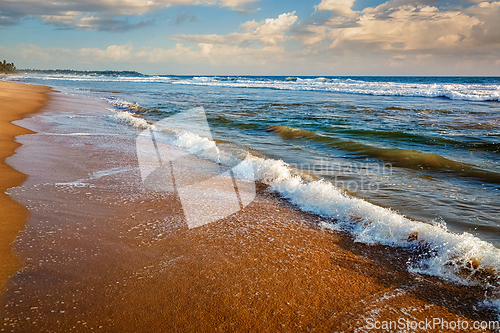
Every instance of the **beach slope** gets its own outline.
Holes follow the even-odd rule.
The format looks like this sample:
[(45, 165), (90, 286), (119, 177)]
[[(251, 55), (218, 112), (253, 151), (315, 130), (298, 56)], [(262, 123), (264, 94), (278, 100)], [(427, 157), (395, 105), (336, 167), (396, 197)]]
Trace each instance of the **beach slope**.
[[(327, 224), (335, 227), (336, 221), (302, 211), (262, 183), (256, 183), (256, 199), (235, 214), (191, 229), (185, 214), (185, 205), (176, 193), (163, 190), (167, 179), (160, 177), (143, 182), (138, 161), (137, 139), (141, 132), (126, 123), (118, 122), (105, 101), (53, 93), (44, 113), (23, 120), (21, 124), (37, 133), (17, 138), (23, 145), (8, 162), (29, 176), (23, 185), (10, 190), (11, 196), (31, 209), (26, 225), (20, 222), (5, 243), (11, 242), (18, 230), (22, 229), (15, 243), (16, 254), (23, 260), (23, 268), (10, 278), (0, 298), (0, 329), (16, 332), (199, 332), (374, 332), (386, 322), (403, 323), (405, 332), (422, 331), (408, 326), (435, 318), (472, 327), (475, 320), (496, 320), (496, 313), (479, 305), (484, 299), (485, 289), (478, 287), (456, 285), (435, 277), (407, 272), (407, 260), (416, 254), (401, 248), (358, 243), (344, 231), (322, 228)], [(193, 177), (190, 166), (201, 165), (207, 170), (214, 170), (216, 165), (191, 157), (185, 167), (177, 168), (171, 184)], [(436, 327), (432, 332), (452, 332), (457, 330)], [(208, 206), (211, 202), (204, 199), (190, 201)], [(216, 194), (215, 187), (210, 187), (212, 196)], [(17, 206), (11, 210), (25, 212)]]

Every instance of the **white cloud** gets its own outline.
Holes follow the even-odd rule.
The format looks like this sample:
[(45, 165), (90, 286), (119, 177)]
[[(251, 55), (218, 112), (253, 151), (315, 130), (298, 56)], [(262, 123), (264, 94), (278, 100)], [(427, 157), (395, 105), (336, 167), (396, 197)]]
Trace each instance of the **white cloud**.
[(175, 35), (171, 37), (173, 40), (193, 42), (210, 45), (226, 45), (237, 46), (235, 45), (246, 46), (251, 45), (252, 42), (256, 42), (260, 45), (268, 46), (282, 43), (288, 39), (287, 33), (298, 18), (294, 12), (281, 14), (277, 19), (270, 18), (260, 22), (250, 21), (244, 23), (240, 25), (241, 32), (232, 33), (227, 35)]
[(80, 15), (81, 13), (74, 11), (65, 11), (67, 12), (62, 12), (57, 15), (40, 15), (40, 19), (48, 23), (56, 25), (69, 25), (76, 21), (76, 20)]
[(478, 19), (457, 11), (440, 11), (437, 7), (425, 6), (413, 6), (409, 5), (392, 10), (389, 17), (381, 19), (379, 17), (380, 11), (368, 12), (361, 14), (358, 21), (359, 27), (332, 30), (331, 37), (362, 43), (379, 43), (381, 49), (398, 49), (407, 50), (441, 48), (451, 48), (456, 47), (468, 37), (473, 26), (479, 23)]
[(178, 42), (175, 47), (168, 49), (156, 48), (152, 49), (134, 49), (130, 44), (122, 45), (111, 45), (105, 49), (93, 48), (83, 48), (75, 50), (56, 48), (42, 48), (29, 44), (21, 44), (14, 50), (7, 50), (6, 54), (15, 54), (21, 63), (29, 62), (36, 65), (27, 67), (54, 68), (46, 64), (57, 63), (58, 68), (77, 64), (82, 65), (86, 68), (103, 68), (120, 66), (125, 67), (146, 65), (159, 64), (179, 65), (200, 64), (206, 64), (212, 66), (239, 66), (243, 64), (248, 67), (263, 66), (271, 64), (278, 64), (283, 61), (289, 60), (289, 53), (279, 46), (267, 46), (258, 49), (250, 47), (234, 47), (229, 45), (215, 46), (213, 44), (199, 43), (196, 48), (187, 47)]
[[(165, 72), (202, 74), (227, 72), (231, 67), (235, 73), (287, 74), (298, 75), (299, 68), (308, 74), (329, 75), (376, 74), (422, 74), (491, 75), (500, 74), (500, 64), (498, 60), (500, 53), (500, 2), (481, 2), (465, 8), (439, 8), (435, 6), (410, 4), (402, 0), (391, 0), (379, 6), (361, 11), (345, 11), (349, 16), (339, 16), (339, 4), (324, 0), (317, 7), (318, 11), (332, 10), (335, 14), (324, 20), (314, 21), (314, 16), (309, 20), (300, 22), (295, 12), (284, 13), (276, 17), (258, 21), (252, 20), (241, 24), (236, 32), (223, 35), (211, 34), (170, 36), (178, 43), (173, 48), (139, 48), (128, 45), (112, 45), (104, 49), (86, 48), (76, 50), (41, 48), (31, 45), (24, 44), (16, 49), (4, 50), (5, 54), (17, 55), (30, 64), (49, 64), (40, 67), (51, 68), (50, 64), (79, 64), (88, 69), (107, 67), (128, 69)], [(76, 24), (91, 25), (95, 17), (89, 16)], [(352, 2), (344, 2), (345, 6), (352, 6)], [(71, 20), (72, 12), (65, 13)]]
[(325, 22), (300, 25), (300, 31), (296, 35), (297, 40), (305, 47), (312, 45), (326, 49), (342, 50), (346, 52), (356, 50), (360, 48), (374, 52), (382, 51), (407, 52), (415, 52), (432, 50), (441, 52), (448, 51), (461, 51), (480, 46), (489, 48), (500, 45), (500, 2), (483, 2), (465, 9), (459, 8), (439, 8), (434, 6), (418, 4), (413, 4), (396, 0), (392, 0), (373, 8), (369, 7), (361, 11), (352, 11), (353, 0), (323, 0), (316, 8), (320, 10), (329, 10), (338, 15), (348, 16), (350, 20), (340, 19), (335, 16)]
[(229, 7), (230, 9), (244, 13), (249, 13), (253, 11), (249, 6), (249, 4), (260, 0), (220, 0), (220, 5), (223, 7)]
[[(158, 9), (176, 6), (185, 6), (198, 5), (228, 7), (232, 10), (243, 12), (247, 12), (251, 11), (249, 4), (260, 0), (63, 0), (59, 1), (47, 0), (0, 0), (0, 25), (12, 25), (17, 23), (26, 18), (37, 18), (50, 24), (62, 25), (72, 28), (106, 30), (114, 30), (109, 28), (109, 22), (116, 22), (123, 27), (122, 21), (112, 20), (116, 17), (124, 15), (141, 15)], [(86, 20), (92, 24), (86, 25), (81, 23), (90, 17), (94, 20)], [(107, 22), (103, 29), (99, 25), (100, 22)]]
[(353, 5), (355, 0), (323, 0), (316, 8), (319, 10), (326, 10), (331, 11), (336, 14), (342, 16), (352, 17), (356, 16), (356, 12), (351, 9)]
[(492, 45), (500, 46), (500, 1), (496, 2), (482, 2), (474, 6), (467, 8), (464, 12), (471, 15), (479, 19), (480, 23), (473, 27), (471, 33), (471, 40), (473, 40), (475, 47), (480, 48), (488, 47)]
[[(49, 48), (40, 48), (34, 45), (23, 44), (18, 48), (17, 53), (28, 62), (43, 62), (48, 63), (57, 61), (59, 65), (65, 62), (86, 65), (98, 64), (100, 66), (106, 65), (155, 64), (187, 64), (191, 63), (204, 64), (215, 67), (224, 66), (240, 66), (255, 67), (272, 65), (279, 66), (297, 60), (293, 53), (285, 49), (285, 42), (290, 39), (289, 35), (290, 29), (298, 19), (294, 12), (281, 14), (276, 18), (270, 18), (259, 22), (249, 21), (240, 25), (240, 32), (224, 35), (183, 35), (173, 36), (172, 39), (185, 42), (195, 42), (193, 46), (189, 47), (178, 42), (174, 48), (168, 49), (157, 48), (151, 49), (134, 49), (131, 44), (121, 45), (111, 45), (105, 49), (93, 48), (83, 48), (76, 50), (64, 50)], [(80, 24), (85, 25), (88, 21), (82, 20)], [(64, 54), (64, 58), (59, 58), (59, 54)], [(88, 17), (91, 22), (94, 18)]]
[(124, 62), (128, 62), (133, 61), (134, 56), (132, 53), (132, 47), (130, 44), (118, 46), (116, 45), (110, 45), (107, 49), (103, 50), (96, 48), (83, 48), (79, 49), (76, 53), (80, 62), (85, 63), (85, 62), (90, 63), (115, 62), (115, 61)]

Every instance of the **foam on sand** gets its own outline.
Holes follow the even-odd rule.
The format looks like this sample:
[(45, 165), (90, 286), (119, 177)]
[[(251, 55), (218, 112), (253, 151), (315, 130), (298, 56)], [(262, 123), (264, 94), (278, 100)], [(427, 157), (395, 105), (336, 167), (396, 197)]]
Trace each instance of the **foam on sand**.
[(141, 118), (135, 116), (131, 113), (127, 111), (120, 111), (115, 113), (112, 117), (119, 121), (120, 122), (132, 125), (134, 128), (143, 130), (146, 129), (151, 128), (153, 125), (149, 122)]
[[(230, 169), (233, 165), (226, 157), (232, 154), (222, 154), (211, 137), (210, 129), (203, 108), (195, 108), (186, 112), (180, 113), (157, 122), (154, 126), (143, 131), (136, 140), (137, 152), (142, 179), (146, 188), (164, 192), (175, 193), (182, 205), (184, 216), (189, 228), (196, 228), (222, 219), (239, 211), (253, 201), (255, 197), (255, 185), (253, 177), (249, 179), (236, 177), (234, 171)], [(197, 132), (188, 132), (186, 129)], [(233, 163), (239, 162), (236, 158)]]
[[(417, 253), (408, 263), (408, 270), (441, 277), (447, 280), (466, 285), (498, 286), (500, 271), (500, 249), (468, 233), (457, 234), (448, 230), (444, 222), (437, 222), (433, 224), (412, 220), (397, 212), (373, 204), (363, 199), (349, 195), (325, 180), (305, 180), (284, 161), (254, 156), (250, 156), (233, 168), (233, 172), (242, 179), (255, 179), (265, 184), (302, 210), (313, 213), (328, 219), (322, 224), (325, 228), (345, 230), (352, 234), (357, 242), (369, 244), (381, 244), (406, 248)], [(184, 149), (196, 156), (219, 163), (234, 165), (234, 161), (242, 159), (218, 148), (213, 140), (184, 130), (178, 131), (163, 129), (171, 134), (167, 143)], [(488, 304), (495, 305), (500, 295), (493, 295)]]

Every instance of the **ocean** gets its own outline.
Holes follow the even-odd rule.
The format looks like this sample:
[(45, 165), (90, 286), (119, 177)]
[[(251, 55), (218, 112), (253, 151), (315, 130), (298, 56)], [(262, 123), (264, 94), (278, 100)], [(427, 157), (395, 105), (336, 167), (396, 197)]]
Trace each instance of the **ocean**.
[[(169, 143), (202, 158), (233, 166), (241, 162), (233, 171), (257, 180), (301, 210), (320, 215), (322, 228), (348, 232), (359, 243), (390, 245), (416, 253), (407, 262), (407, 271), (436, 276), (455, 283), (491, 288), (491, 297), (486, 301), (499, 306), (500, 266), (500, 77), (335, 77), (199, 76), (40, 75), (31, 73), (11, 76), (7, 80), (50, 86), (64, 94), (103, 100), (108, 104), (107, 112), (90, 117), (80, 114), (73, 117), (55, 115), (39, 120), (57, 124), (62, 132), (83, 135), (105, 135), (108, 128), (114, 128), (114, 135), (130, 138), (160, 127), (162, 121), (193, 110), (204, 113), (210, 132), (209, 142), (218, 144), (217, 150), (198, 132), (187, 129), (169, 134)], [(93, 177), (103, 177), (123, 169), (97, 170)], [(239, 158), (243, 150), (250, 158)]]

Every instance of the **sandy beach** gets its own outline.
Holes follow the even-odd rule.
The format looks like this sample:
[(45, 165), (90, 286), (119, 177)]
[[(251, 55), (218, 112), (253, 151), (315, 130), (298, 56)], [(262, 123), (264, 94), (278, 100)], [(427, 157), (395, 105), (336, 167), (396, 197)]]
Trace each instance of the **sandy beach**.
[[(484, 294), (483, 288), (459, 286), (430, 276), (408, 273), (405, 267), (409, 254), (400, 249), (356, 243), (349, 234), (321, 228), (322, 218), (301, 211), (259, 183), (256, 199), (241, 211), (217, 222), (191, 229), (187, 228), (179, 201), (172, 195), (145, 189), (141, 184), (135, 153), (135, 136), (118, 142), (112, 131), (106, 134), (78, 135), (71, 131), (56, 136), (52, 127), (28, 119), (22, 124), (39, 133), (20, 137), (22, 146), (12, 163), (20, 172), (3, 163), (0, 170), (2, 175), (0, 254), (2, 287), (7, 278), (17, 271), (8, 281), (0, 300), (1, 332), (84, 332), (100, 330), (106, 332), (370, 332), (369, 323), (392, 321), (404, 323), (438, 319), (448, 322), (465, 322), (471, 328), (474, 320), (492, 320), (494, 313), (475, 306)], [(48, 88), (0, 82), (2, 106), (1, 151), (3, 160), (18, 147), (14, 136), (32, 132), (9, 123), (45, 106)], [(83, 118), (89, 110), (106, 109), (103, 102), (52, 94), (44, 112), (56, 115), (72, 114)], [(24, 205), (29, 206), (31, 214), (15, 246), (20, 262), (12, 252), (11, 243), (23, 226), (28, 214)], [(21, 185), (26, 179), (25, 173), (31, 177), (12, 194), (23, 206), (2, 193), (8, 188)], [(100, 170), (119, 170), (100, 178), (93, 175)], [(456, 332), (439, 326), (436, 332)]]
[(20, 262), (13, 253), (11, 248), (12, 242), (25, 223), (28, 215), (26, 208), (11, 199), (4, 193), (8, 188), (21, 185), (27, 176), (19, 172), (8, 165), (5, 161), (6, 158), (12, 155), (19, 146), (15, 139), (16, 135), (28, 134), (30, 131), (18, 126), (11, 124), (12, 121), (21, 119), (31, 113), (37, 112), (45, 105), (47, 98), (46, 93), (51, 90), (49, 87), (11, 83), (0, 81), (0, 176), (0, 214), (2, 222), (0, 225), (0, 290), (3, 290), (6, 281), (10, 275), (20, 268)]

